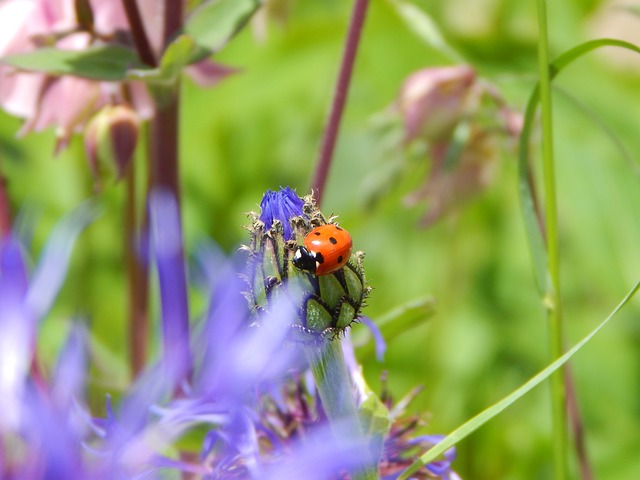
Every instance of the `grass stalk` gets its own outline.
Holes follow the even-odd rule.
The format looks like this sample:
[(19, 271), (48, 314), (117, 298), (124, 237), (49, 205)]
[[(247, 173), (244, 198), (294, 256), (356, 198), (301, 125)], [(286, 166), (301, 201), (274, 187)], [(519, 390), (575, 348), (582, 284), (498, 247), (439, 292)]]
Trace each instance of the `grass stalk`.
[[(537, 0), (539, 34), (538, 49), (542, 134), (543, 180), (545, 203), (546, 244), (551, 290), (546, 292), (545, 299), (549, 329), (549, 347), (551, 359), (554, 360), (563, 354), (563, 333), (561, 297), (559, 275), (559, 257), (557, 207), (552, 114), (551, 88), (546, 0)], [(566, 404), (566, 391), (564, 383), (564, 370), (559, 370), (550, 377), (551, 390), (553, 432), (554, 471), (556, 480), (564, 480), (567, 474), (568, 454), (568, 446)]]

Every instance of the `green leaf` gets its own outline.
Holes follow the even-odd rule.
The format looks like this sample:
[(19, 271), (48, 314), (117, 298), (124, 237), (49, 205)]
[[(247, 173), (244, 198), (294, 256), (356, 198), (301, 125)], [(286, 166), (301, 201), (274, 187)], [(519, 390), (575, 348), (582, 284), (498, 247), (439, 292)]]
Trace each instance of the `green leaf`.
[(53, 75), (73, 75), (94, 80), (117, 81), (125, 79), (128, 69), (140, 66), (136, 53), (126, 47), (111, 45), (103, 45), (86, 48), (82, 50), (64, 50), (53, 48), (42, 48), (28, 53), (12, 55), (0, 58), (0, 63), (12, 66), (22, 70), (46, 73)]
[(194, 11), (187, 20), (184, 29), (195, 41), (200, 48), (200, 52), (196, 56), (196, 60), (218, 51), (242, 28), (262, 3), (258, 0), (213, 0), (205, 3)]
[[(535, 276), (537, 285), (546, 302), (550, 295), (552, 290), (548, 266), (548, 262), (544, 239), (536, 210), (535, 193), (533, 189), (533, 174), (530, 170), (529, 149), (530, 137), (539, 99), (539, 89), (536, 85), (529, 99), (526, 109), (519, 147), (519, 189), (526, 232), (533, 259)], [(640, 54), (640, 47), (624, 41), (615, 39), (598, 39), (581, 44), (564, 53), (550, 64), (550, 79), (554, 78), (568, 65), (579, 58), (597, 48), (609, 46), (624, 48)]]
[[(398, 336), (422, 324), (435, 314), (435, 300), (431, 297), (421, 297), (405, 303), (376, 318), (375, 322), (386, 342), (389, 342)], [(358, 329), (353, 332), (354, 338), (354, 344), (358, 349), (358, 354), (359, 358), (365, 358), (375, 353), (375, 345), (367, 338), (362, 337), (368, 333), (368, 329)]]
[(447, 450), (466, 437), (503, 411), (545, 380), (567, 362), (571, 357), (585, 346), (632, 298), (640, 288), (640, 280), (635, 285), (607, 318), (572, 348), (541, 371), (509, 395), (483, 411), (456, 429), (440, 442), (425, 453), (397, 478), (400, 480), (405, 480), (423, 466), (435, 460)]
[(141, 80), (153, 84), (169, 86), (173, 85), (181, 73), (183, 68), (192, 62), (193, 57), (197, 51), (197, 47), (193, 39), (189, 36), (184, 34), (179, 36), (170, 43), (163, 55), (157, 68), (149, 69), (150, 68), (130, 70), (128, 74), (129, 78)]
[(556, 86), (555, 91), (562, 95), (572, 103), (586, 115), (611, 141), (637, 177), (640, 177), (640, 165), (634, 155), (630, 150), (623, 142), (614, 129), (584, 102), (565, 90)]
[(456, 63), (466, 63), (462, 56), (449, 45), (442, 34), (437, 25), (430, 16), (414, 4), (403, 0), (388, 0), (395, 9), (398, 14), (412, 31), (428, 45), (435, 50), (438, 51)]
[[(380, 399), (369, 387), (365, 382), (364, 387), (366, 396), (364, 400), (358, 408), (362, 429), (365, 436), (371, 439), (371, 446), (372, 452), (377, 464), (383, 453), (384, 440), (392, 425), (392, 420), (389, 411), (385, 405)], [(360, 379), (364, 382), (364, 378)]]

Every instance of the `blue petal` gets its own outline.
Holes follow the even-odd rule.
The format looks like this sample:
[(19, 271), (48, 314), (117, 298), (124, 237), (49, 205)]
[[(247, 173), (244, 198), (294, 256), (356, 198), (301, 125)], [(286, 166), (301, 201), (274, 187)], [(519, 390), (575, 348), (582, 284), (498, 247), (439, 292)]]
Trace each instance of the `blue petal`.
[(289, 187), (282, 188), (276, 192), (268, 190), (264, 195), (260, 205), (261, 209), (260, 219), (264, 224), (266, 230), (272, 228), (274, 221), (279, 220), (283, 227), (283, 232), (285, 240), (291, 240), (293, 237), (293, 231), (290, 224), (290, 220), (295, 217), (304, 217), (303, 209), (304, 201), (298, 196), (294, 190)]
[(37, 266), (32, 279), (26, 301), (31, 312), (37, 321), (48, 312), (64, 281), (75, 241), (79, 235), (98, 215), (98, 208), (94, 202), (88, 201), (79, 206), (59, 223), (52, 233)]
[(384, 354), (386, 350), (386, 344), (381, 332), (377, 325), (373, 321), (366, 317), (362, 317), (360, 320), (370, 331), (374, 338), (376, 357), (379, 362), (382, 362), (384, 359)]
[(84, 328), (81, 324), (75, 324), (72, 328), (65, 345), (60, 352), (53, 379), (52, 396), (57, 405), (64, 408), (71, 408), (75, 399), (79, 399), (83, 393), (86, 370), (86, 332)]
[(28, 315), (24, 303), (25, 296), (28, 288), (26, 267), (21, 247), (15, 238), (10, 235), (0, 244), (0, 409), (3, 413), (0, 417), (0, 432), (5, 425), (15, 429), (19, 423), (22, 409), (22, 396), (27, 372), (32, 353), (32, 342), (35, 335), (32, 318)]
[(176, 200), (168, 190), (159, 189), (150, 193), (149, 201), (152, 247), (155, 254), (160, 290), (163, 332), (164, 355), (166, 374), (178, 383), (191, 369), (191, 360), (189, 344), (189, 318), (187, 293), (186, 269), (184, 265), (182, 232), (179, 209)]

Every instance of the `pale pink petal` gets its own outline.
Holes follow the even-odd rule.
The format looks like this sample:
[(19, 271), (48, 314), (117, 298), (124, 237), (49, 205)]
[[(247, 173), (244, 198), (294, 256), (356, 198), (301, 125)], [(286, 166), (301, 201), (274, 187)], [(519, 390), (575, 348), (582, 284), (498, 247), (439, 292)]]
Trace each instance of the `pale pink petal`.
[(66, 36), (58, 41), (56, 45), (59, 48), (65, 50), (81, 50), (89, 46), (91, 41), (91, 37), (88, 33), (84, 32), (78, 32)]
[[(138, 5), (145, 29), (147, 36), (156, 55), (162, 50), (163, 42), (163, 19), (164, 13), (163, 4), (165, 3), (157, 0), (137, 0)], [(173, 0), (178, 1), (184, 3), (184, 0)]]
[(214, 86), (229, 75), (236, 73), (238, 69), (220, 64), (209, 59), (205, 59), (197, 63), (189, 66), (185, 70), (185, 71), (195, 83), (204, 88)]
[(45, 82), (46, 75), (37, 73), (14, 73), (7, 67), (0, 66), (0, 106), (5, 110), (13, 115), (23, 118), (28, 118), (35, 115), (41, 91)]
[(35, 0), (36, 8), (29, 22), (29, 31), (31, 35), (39, 35), (71, 31), (75, 28), (77, 24), (75, 10), (74, 0)]
[(100, 93), (98, 82), (96, 82), (76, 77), (67, 76), (53, 79), (45, 90), (41, 100), (41, 107), (36, 121), (33, 126), (34, 130), (38, 131), (51, 126), (57, 126), (59, 136), (67, 139), (78, 126), (86, 121), (93, 110)]
[(26, 28), (27, 22), (34, 14), (35, 4), (33, 1), (25, 0), (8, 0), (10, 1), (0, 2), (0, 55), (5, 55), (9, 53), (13, 53), (30, 50), (31, 46)]
[(129, 31), (129, 24), (121, 1), (91, 0), (91, 5), (93, 13), (94, 27), (97, 32), (103, 35), (109, 35), (119, 30)]
[(464, 65), (460, 66), (423, 69), (409, 76), (402, 86), (398, 102), (398, 107), (404, 118), (407, 142), (419, 136), (428, 141), (440, 140), (448, 135), (464, 113), (465, 105), (472, 86), (475, 81), (475, 71), (470, 67)]
[(155, 113), (155, 104), (147, 89), (147, 88), (143, 82), (132, 81), (127, 84), (129, 89), (132, 105), (142, 120), (147, 120), (153, 117)]

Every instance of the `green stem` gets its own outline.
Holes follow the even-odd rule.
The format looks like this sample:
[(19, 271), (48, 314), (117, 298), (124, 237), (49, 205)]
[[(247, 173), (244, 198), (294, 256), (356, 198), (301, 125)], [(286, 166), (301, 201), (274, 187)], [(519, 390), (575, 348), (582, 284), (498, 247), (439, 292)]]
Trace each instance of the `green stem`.
[[(556, 186), (554, 162), (551, 87), (550, 82), (546, 0), (537, 0), (539, 33), (538, 52), (540, 83), (540, 90), (542, 133), (543, 176), (545, 197), (545, 212), (547, 233), (546, 242), (551, 286), (551, 290), (546, 292), (545, 301), (549, 325), (549, 344), (552, 361), (563, 355), (562, 339), (563, 335), (561, 299), (559, 277), (559, 260)], [(554, 468), (556, 480), (566, 479), (568, 449), (566, 407), (566, 395), (563, 371), (557, 371), (551, 377), (552, 414), (553, 424)]]
[[(365, 438), (360, 423), (352, 385), (339, 340), (328, 340), (319, 345), (310, 345), (305, 347), (305, 352), (311, 368), (325, 414), (333, 426), (339, 424), (343, 427), (335, 434), (344, 436), (347, 431), (352, 437), (345, 440), (360, 441)], [(367, 458), (362, 462), (370, 467), (351, 472), (353, 480), (377, 480), (377, 468), (371, 459)]]

